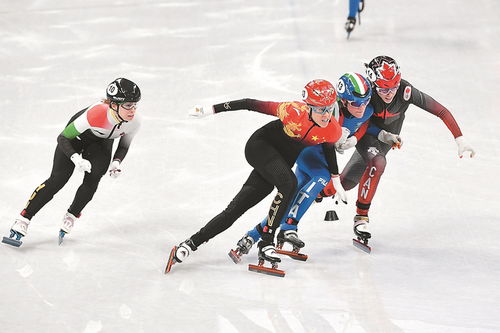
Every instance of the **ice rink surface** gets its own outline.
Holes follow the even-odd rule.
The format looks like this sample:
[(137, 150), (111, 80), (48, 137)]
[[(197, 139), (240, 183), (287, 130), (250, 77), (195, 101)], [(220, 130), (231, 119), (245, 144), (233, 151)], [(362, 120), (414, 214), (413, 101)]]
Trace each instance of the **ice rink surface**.
[[(94, 198), (63, 245), (56, 245), (59, 226), (83, 175), (76, 173), (66, 187), (33, 219), (21, 249), (0, 244), (0, 332), (459, 332), (500, 332), (500, 220), (498, 216), (500, 147), (500, 115), (497, 104), (500, 75), (500, 2), (493, 0), (463, 1), (413, 1), (367, 0), (361, 26), (357, 26), (348, 42), (343, 27), (347, 14), (347, 1), (193, 1), (1, 0), (0, 15), (0, 154), (0, 232), (4, 237), (33, 190), (49, 176), (57, 136), (72, 115), (104, 96), (106, 85), (117, 77), (126, 77), (138, 83), (143, 93), (139, 111), (144, 123), (123, 164), (123, 175), (115, 180), (105, 176)], [(459, 159), (453, 137), (441, 120), (411, 105), (402, 131), (403, 149), (388, 153), (388, 164), (370, 212), (373, 251), (369, 256), (351, 245), (356, 190), (349, 192), (349, 205), (336, 207), (340, 222), (323, 222), (324, 211), (335, 207), (331, 199), (314, 205), (301, 222), (300, 234), (306, 243), (307, 263), (284, 258), (281, 266), (288, 276), (279, 278), (247, 272), (247, 264), (257, 262), (255, 249), (236, 266), (226, 254), (239, 238), (268, 212), (271, 196), (240, 218), (232, 228), (201, 247), (187, 262), (175, 266), (169, 275), (162, 274), (170, 248), (191, 235), (225, 207), (240, 188), (251, 170), (242, 152), (250, 133), (274, 118), (244, 110), (203, 119), (188, 119), (185, 112), (194, 104), (219, 102), (247, 97), (277, 101), (298, 100), (304, 83), (317, 77), (334, 81), (346, 71), (363, 72), (363, 63), (382, 53), (396, 57), (405, 79), (449, 108), (478, 154), (474, 159)], [(342, 167), (347, 161), (350, 151), (340, 158)]]

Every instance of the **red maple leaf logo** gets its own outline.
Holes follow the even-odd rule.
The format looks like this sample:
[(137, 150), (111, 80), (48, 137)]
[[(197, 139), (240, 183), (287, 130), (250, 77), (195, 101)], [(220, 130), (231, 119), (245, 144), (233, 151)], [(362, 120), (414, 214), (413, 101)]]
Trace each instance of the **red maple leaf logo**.
[(378, 76), (386, 80), (390, 80), (394, 78), (397, 74), (397, 69), (395, 64), (388, 64), (388, 63), (384, 61), (381, 66), (377, 68)]

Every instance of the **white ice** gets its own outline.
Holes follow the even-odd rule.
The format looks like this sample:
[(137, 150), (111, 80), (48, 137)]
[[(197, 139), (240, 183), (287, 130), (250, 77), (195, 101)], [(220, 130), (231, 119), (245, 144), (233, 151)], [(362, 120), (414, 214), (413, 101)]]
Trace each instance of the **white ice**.
[[(123, 174), (117, 181), (105, 176), (94, 198), (62, 246), (57, 245), (58, 227), (83, 176), (75, 174), (65, 188), (34, 218), (21, 249), (0, 244), (0, 332), (500, 332), (500, 223), (499, 214), (500, 114), (497, 105), (500, 75), (500, 2), (493, 0), (463, 1), (414, 1), (368, 0), (361, 22), (347, 42), (343, 27), (347, 14), (347, 0), (270, 1), (52, 0), (1, 0), (0, 15), (0, 228), (4, 237), (33, 190), (49, 176), (56, 138), (71, 115), (102, 97), (106, 86), (113, 78), (124, 76), (137, 82), (144, 93), (139, 110), (145, 122), (123, 165)], [(363, 71), (363, 62), (381, 53), (396, 57), (407, 80), (448, 107), (459, 123), (467, 141), (477, 150), (477, 157), (459, 159), (452, 135), (439, 119), (413, 106), (409, 108), (402, 134), (405, 143), (402, 150), (389, 152), (387, 168), (370, 211), (373, 253), (366, 254), (351, 246), (355, 191), (349, 192), (350, 205), (336, 208), (340, 222), (323, 222), (324, 211), (335, 207), (331, 200), (313, 206), (301, 223), (300, 232), (310, 258), (306, 263), (284, 258), (285, 279), (247, 272), (247, 264), (256, 262), (255, 249), (237, 266), (226, 255), (235, 242), (267, 213), (271, 196), (241, 217), (232, 227), (199, 249), (187, 262), (175, 266), (169, 275), (162, 274), (170, 248), (190, 236), (224, 208), (240, 188), (251, 169), (243, 155), (244, 144), (252, 132), (273, 118), (244, 110), (199, 120), (188, 119), (185, 112), (193, 105), (247, 97), (280, 101), (299, 99), (302, 86), (311, 79), (322, 78), (334, 81), (346, 71)], [(342, 166), (351, 153), (341, 158)]]

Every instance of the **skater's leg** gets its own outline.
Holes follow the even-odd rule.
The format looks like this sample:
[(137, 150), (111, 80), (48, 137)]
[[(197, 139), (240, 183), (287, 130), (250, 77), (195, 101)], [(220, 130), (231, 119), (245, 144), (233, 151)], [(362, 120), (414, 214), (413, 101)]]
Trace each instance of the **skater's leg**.
[(357, 186), (365, 170), (367, 165), (367, 160), (366, 162), (356, 148), (348, 162), (345, 166), (340, 176), (342, 185), (345, 190), (350, 190), (356, 186)]
[(46, 180), (34, 190), (21, 214), (23, 216), (29, 220), (47, 203), (51, 200), (56, 193), (67, 183), (74, 170), (74, 165), (68, 157), (64, 155), (61, 149), (57, 146), (54, 154), (52, 171), (49, 178)]
[(83, 182), (78, 189), (68, 212), (77, 217), (79, 216), (84, 208), (92, 199), (98, 187), (98, 185), (103, 175), (107, 172), (111, 160), (112, 140), (106, 140), (93, 144), (92, 144), (85, 148), (82, 154), (82, 157), (90, 161), (92, 165), (92, 169), (91, 173), (85, 173)]
[[(263, 228), (267, 225), (267, 216), (258, 224), (251, 230), (245, 233), (253, 239), (254, 243), (261, 239), (262, 232)], [(308, 183), (310, 179), (309, 175), (300, 168), (298, 164), (295, 173), (298, 184), (297, 188), (300, 189)], [(287, 224), (286, 223), (287, 216), (285, 215), (282, 219), (280, 223), (280, 228)], [(292, 207), (295, 200), (293, 200)], [(296, 192), (296, 197), (298, 194)]]
[(358, 199), (356, 203), (358, 215), (368, 215), (368, 211), (375, 194), (381, 177), (384, 172), (386, 164), (386, 159), (384, 155), (378, 154), (371, 158), (365, 171), (361, 179), (360, 185), (358, 189)]
[[(390, 150), (390, 146), (383, 143), (373, 136), (365, 135), (362, 140), (358, 143), (356, 153), (360, 156), (356, 159), (360, 158), (367, 163), (360, 178), (360, 185), (358, 188), (358, 199), (356, 204), (358, 215), (368, 215), (368, 211), (377, 189), (381, 177), (384, 172), (386, 164), (386, 155)], [(359, 163), (354, 165), (352, 170), (356, 171), (356, 177), (359, 173), (361, 163)], [(344, 178), (345, 181), (350, 175), (346, 175)], [(355, 173), (352, 171), (351, 175)]]
[(356, 17), (357, 13), (358, 13), (360, 0), (349, 0), (349, 10), (348, 17)]
[(209, 240), (230, 227), (242, 214), (265, 198), (273, 189), (273, 185), (270, 184), (265, 180), (254, 169), (241, 189), (226, 208), (226, 209), (216, 216), (190, 238), (196, 247)]
[(327, 163), (325, 158), (323, 149), (318, 145), (304, 150), (299, 157), (297, 161), (297, 168), (303, 176), (299, 177), (305, 180), (299, 189), (297, 194), (292, 203), (284, 224), (281, 229), (284, 230), (297, 230), (297, 225), (298, 223), (317, 197), (319, 193), (326, 185), (330, 178), (330, 174)]
[(277, 187), (278, 191), (271, 205), (267, 218), (267, 223), (263, 230), (262, 240), (263, 242), (263, 246), (273, 243), (274, 235), (276, 230), (279, 226), (281, 220), (287, 212), (297, 187), (297, 180), (289, 165), (278, 155), (275, 159), (259, 170), (259, 174), (263, 174), (265, 179)]

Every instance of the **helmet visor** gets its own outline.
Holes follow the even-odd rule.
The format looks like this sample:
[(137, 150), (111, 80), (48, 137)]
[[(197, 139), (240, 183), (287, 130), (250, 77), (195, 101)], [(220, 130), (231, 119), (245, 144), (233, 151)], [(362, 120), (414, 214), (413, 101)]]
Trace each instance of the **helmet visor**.
[(390, 88), (384, 88), (376, 87), (377, 92), (381, 94), (386, 95), (393, 93), (395, 93), (399, 88), (400, 84), (397, 85), (397, 86)]
[(135, 102), (127, 102), (120, 104), (122, 108), (127, 109), (125, 110), (130, 110), (134, 108), (137, 108), (137, 103)]
[(328, 113), (333, 114), (335, 107), (335, 103), (329, 106), (316, 106), (308, 104), (308, 105), (313, 113), (324, 115), (322, 114)]
[(348, 104), (354, 107), (359, 107), (364, 106), (369, 104), (370, 100), (370, 98), (368, 98), (364, 100), (360, 100), (348, 101)]

